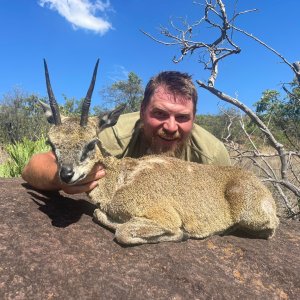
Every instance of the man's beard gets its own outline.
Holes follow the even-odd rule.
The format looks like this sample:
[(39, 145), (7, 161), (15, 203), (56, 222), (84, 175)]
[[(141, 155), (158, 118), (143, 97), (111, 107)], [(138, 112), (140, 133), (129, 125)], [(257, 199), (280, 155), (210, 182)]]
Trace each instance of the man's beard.
[[(166, 132), (162, 127), (156, 134), (156, 135), (152, 137), (150, 141), (146, 139), (144, 135), (143, 130), (141, 130), (147, 145), (147, 154), (151, 154), (164, 155), (180, 158), (182, 158), (184, 149), (185, 149), (189, 139), (190, 135), (189, 135), (183, 139), (181, 135), (178, 131), (173, 134), (170, 134)], [(175, 141), (172, 143), (168, 143), (168, 141)]]

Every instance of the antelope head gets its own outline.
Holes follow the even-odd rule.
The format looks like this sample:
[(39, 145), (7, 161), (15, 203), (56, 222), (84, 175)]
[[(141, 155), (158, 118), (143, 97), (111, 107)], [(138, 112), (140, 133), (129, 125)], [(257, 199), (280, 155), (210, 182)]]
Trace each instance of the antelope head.
[(41, 101), (40, 102), (49, 123), (52, 124), (48, 134), (48, 141), (56, 157), (58, 167), (59, 177), (62, 182), (69, 184), (73, 184), (87, 176), (93, 167), (103, 156), (104, 149), (102, 148), (101, 143), (98, 139), (98, 134), (104, 129), (115, 125), (125, 106), (123, 105), (108, 113), (101, 117), (89, 117), (89, 111), (92, 94), (94, 89), (99, 61), (98, 59), (95, 66), (91, 82), (82, 106), (81, 117), (67, 117), (60, 115), (59, 108), (52, 90), (47, 64), (44, 59), (44, 63), (46, 82), (49, 101), (49, 105)]

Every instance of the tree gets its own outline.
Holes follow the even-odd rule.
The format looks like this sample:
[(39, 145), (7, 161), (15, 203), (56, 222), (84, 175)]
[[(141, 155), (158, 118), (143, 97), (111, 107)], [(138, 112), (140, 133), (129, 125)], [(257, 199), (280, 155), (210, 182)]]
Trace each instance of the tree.
[(240, 114), (237, 109), (233, 108), (228, 109), (224, 109), (220, 107), (221, 111), (218, 115), (197, 115), (196, 118), (195, 123), (207, 130), (219, 139), (224, 140), (233, 141), (240, 144), (244, 144), (246, 142), (244, 137), (240, 133), (240, 126), (239, 122)]
[[(300, 66), (299, 62), (291, 63), (277, 51), (269, 46), (257, 37), (236, 26), (235, 23), (236, 19), (245, 14), (256, 11), (256, 9), (238, 12), (235, 10), (232, 16), (228, 16), (223, 0), (205, 0), (203, 5), (197, 2), (196, 4), (204, 8), (202, 16), (194, 24), (189, 24), (185, 18), (182, 22), (179, 27), (171, 20), (171, 30), (167, 27), (162, 27), (160, 32), (164, 39), (158, 39), (148, 33), (142, 32), (155, 41), (166, 46), (175, 46), (180, 48), (180, 56), (172, 58), (174, 63), (178, 63), (183, 60), (186, 55), (192, 55), (200, 51), (201, 55), (199, 61), (205, 69), (209, 71), (209, 75), (206, 83), (200, 80), (196, 80), (199, 87), (208, 91), (220, 99), (237, 107), (245, 113), (264, 135), (268, 142), (275, 149), (276, 154), (280, 161), (280, 171), (278, 175), (266, 159), (268, 155), (263, 154), (251, 139), (251, 135), (247, 131), (242, 119), (240, 120), (243, 131), (252, 145), (252, 149), (246, 153), (238, 149), (238, 155), (249, 158), (261, 171), (264, 181), (270, 182), (279, 193), (282, 202), (286, 208), (289, 216), (299, 215), (299, 207), (295, 206), (291, 199), (285, 192), (286, 189), (294, 194), (296, 198), (300, 199), (300, 175), (295, 170), (295, 162), (300, 159), (300, 148), (295, 151), (287, 151), (284, 145), (277, 140), (269, 128), (259, 116), (242, 102), (236, 98), (231, 96), (216, 88), (215, 85), (219, 72), (220, 62), (232, 55), (240, 54), (241, 49), (233, 39), (233, 32), (239, 32), (252, 39), (267, 49), (281, 59), (290, 69), (296, 77), (299, 84), (300, 72)], [(208, 25), (212, 33), (203, 37), (201, 35), (193, 36), (194, 29), (197, 27), (197, 32), (204, 32), (198, 29), (204, 24)], [(231, 143), (228, 148), (232, 147)], [(204, 39), (211, 39), (208, 41)]]
[(125, 103), (127, 106), (124, 112), (132, 112), (140, 110), (140, 104), (143, 98), (143, 91), (142, 80), (133, 72), (129, 72), (127, 80), (121, 80), (114, 83), (110, 86), (101, 91), (100, 93), (104, 99), (104, 102), (109, 106), (117, 106)]
[(74, 98), (67, 98), (67, 96), (63, 95), (64, 103), (59, 105), (59, 109), (61, 114), (65, 116), (80, 116), (81, 114), (82, 104), (84, 100), (84, 98), (78, 100)]
[(0, 144), (14, 143), (19, 142), (25, 137), (33, 141), (38, 139), (45, 135), (48, 129), (48, 124), (45, 118), (38, 102), (39, 99), (45, 102), (45, 100), (33, 94), (29, 95), (19, 89), (14, 89), (12, 92), (4, 96), (0, 103)]
[[(31, 141), (39, 140), (41, 137), (45, 137), (49, 129), (49, 125), (40, 106), (39, 101), (40, 100), (46, 103), (49, 102), (47, 98), (40, 97), (34, 94), (29, 94), (17, 88), (5, 95), (0, 101), (0, 145), (8, 144), (10, 143), (15, 144), (22, 141), (25, 137)], [(64, 96), (64, 103), (60, 104), (59, 107), (61, 114), (65, 116), (80, 116), (82, 105), (84, 99), (78, 100), (74, 98), (68, 98)], [(96, 106), (90, 112), (91, 115), (100, 114), (104, 111)]]
[(269, 127), (273, 130), (276, 137), (281, 140), (281, 142), (287, 145), (290, 149), (295, 150), (300, 149), (300, 86), (296, 79), (292, 83), (288, 84), (292, 89), (291, 93), (284, 85), (283, 87), (286, 93), (286, 96), (282, 98), (279, 92), (272, 90), (268, 90), (264, 91), (262, 97), (255, 105), (256, 109), (256, 113), (260, 116), (260, 118), (269, 123)]
[[(82, 106), (84, 99), (85, 98), (81, 98), (80, 100), (73, 98), (67, 98), (67, 96), (63, 95), (64, 101), (64, 103), (59, 105), (59, 109), (61, 114), (65, 116), (72, 116), (77, 117), (81, 116), (82, 110)], [(103, 114), (107, 110), (99, 107), (101, 106), (97, 106), (97, 105), (90, 108), (89, 113), (90, 116), (95, 115), (99, 116), (99, 115)]]

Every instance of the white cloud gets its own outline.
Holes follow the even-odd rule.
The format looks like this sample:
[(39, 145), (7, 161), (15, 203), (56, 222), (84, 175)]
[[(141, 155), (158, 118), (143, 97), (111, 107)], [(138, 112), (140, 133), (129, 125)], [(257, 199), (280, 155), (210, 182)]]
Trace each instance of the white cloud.
[(108, 79), (109, 79), (114, 82), (123, 80), (127, 80), (129, 72), (130, 71), (127, 71), (125, 67), (121, 65), (115, 65), (114, 64), (113, 69), (108, 75)]
[(109, 0), (105, 2), (98, 0), (94, 1), (88, 0), (39, 0), (38, 2), (40, 6), (44, 7), (47, 6), (51, 9), (56, 11), (68, 21), (72, 24), (74, 29), (81, 28), (93, 31), (102, 35), (106, 33), (110, 29), (112, 29), (112, 24), (110, 23), (102, 17), (96, 16), (97, 12), (105, 13), (106, 10), (110, 9), (110, 4)]

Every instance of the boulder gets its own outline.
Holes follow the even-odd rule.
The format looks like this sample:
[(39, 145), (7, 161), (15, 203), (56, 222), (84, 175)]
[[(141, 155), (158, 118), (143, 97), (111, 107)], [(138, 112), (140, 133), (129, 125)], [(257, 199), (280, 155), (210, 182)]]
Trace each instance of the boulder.
[(61, 193), (43, 193), (33, 189), (20, 179), (0, 179), (0, 262), (0, 299), (299, 299), (300, 291), (300, 221), (282, 220), (275, 237), (270, 240), (255, 239), (239, 234), (224, 236), (215, 236), (202, 240), (189, 240), (178, 243), (149, 244), (132, 247), (124, 247), (114, 241), (114, 233), (93, 222), (92, 214), (95, 207), (89, 203), (86, 195), (71, 196)]

